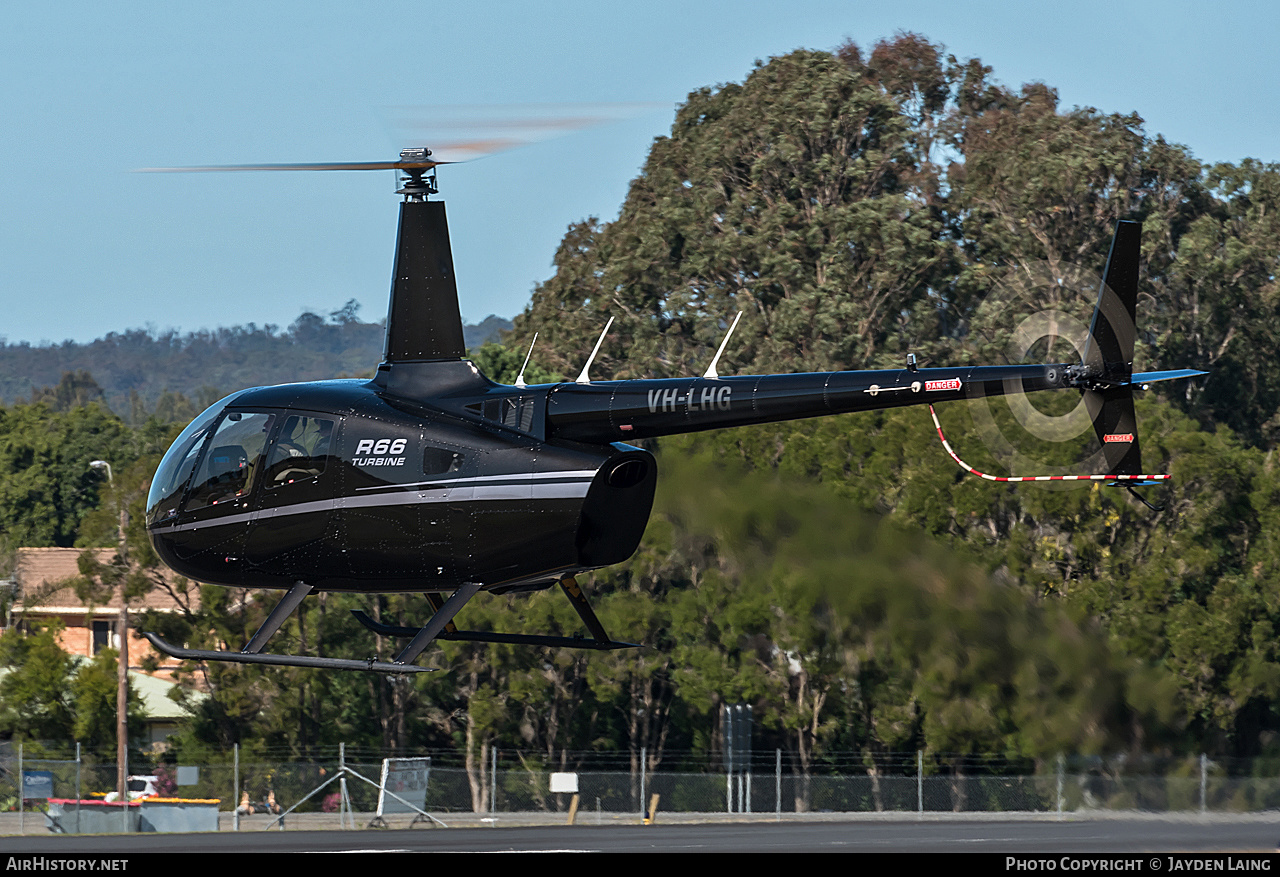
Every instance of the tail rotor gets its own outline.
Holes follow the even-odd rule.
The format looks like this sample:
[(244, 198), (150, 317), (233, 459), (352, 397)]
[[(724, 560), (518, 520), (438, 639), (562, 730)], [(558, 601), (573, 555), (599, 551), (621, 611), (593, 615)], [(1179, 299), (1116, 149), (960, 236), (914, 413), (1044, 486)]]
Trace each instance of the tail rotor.
[[(1068, 380), (1081, 391), (1078, 403), (1064, 413), (1046, 413), (1035, 406), (1021, 387), (1007, 387), (1002, 397), (1018, 425), (1036, 439), (1051, 443), (1075, 440), (1092, 429), (1098, 448), (1083, 460), (1065, 470), (1026, 459), (1002, 433), (990, 406), (997, 400), (980, 400), (969, 409), (988, 449), (1012, 471), (1058, 469), (1043, 475), (994, 476), (980, 472), (960, 459), (947, 441), (935, 413), (934, 422), (946, 450), (965, 470), (988, 480), (1050, 484), (1079, 481), (1091, 481), (1132, 487), (1166, 481), (1169, 475), (1144, 474), (1132, 390), (1155, 381), (1197, 376), (1205, 372), (1190, 370), (1133, 374), (1141, 234), (1140, 222), (1119, 222), (1093, 308), (1086, 325), (1080, 291), (1092, 285), (1082, 273), (1047, 264), (1023, 268), (1000, 285), (984, 305), (987, 320), (995, 326), (1006, 325), (1013, 308), (1038, 303), (1040, 307), (1009, 331), (1007, 353), (1011, 362), (1023, 362), (1033, 350), (1042, 361), (1063, 362), (1064, 358), (1053, 358), (1063, 340), (1072, 348), (1078, 363), (1067, 367)], [(1158, 510), (1135, 492), (1134, 496), (1151, 508)]]

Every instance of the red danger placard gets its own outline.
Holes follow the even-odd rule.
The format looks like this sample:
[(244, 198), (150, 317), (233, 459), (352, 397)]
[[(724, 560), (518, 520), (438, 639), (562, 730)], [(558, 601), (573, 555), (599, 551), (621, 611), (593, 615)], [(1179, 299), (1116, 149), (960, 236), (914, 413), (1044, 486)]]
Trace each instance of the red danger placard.
[(1133, 434), (1105, 434), (1103, 438), (1104, 443), (1133, 443)]
[(938, 380), (925, 382), (924, 387), (926, 391), (952, 391), (962, 389), (962, 381), (959, 379), (949, 379), (947, 380)]

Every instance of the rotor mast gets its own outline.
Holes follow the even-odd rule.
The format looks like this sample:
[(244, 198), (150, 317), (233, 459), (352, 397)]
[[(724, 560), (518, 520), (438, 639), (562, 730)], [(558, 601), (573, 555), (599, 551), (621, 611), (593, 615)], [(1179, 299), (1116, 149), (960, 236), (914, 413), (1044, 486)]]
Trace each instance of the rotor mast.
[(429, 195), (438, 194), (438, 187), (435, 171), (436, 164), (430, 161), (431, 149), (424, 147), (403, 149), (400, 154), (400, 169), (407, 175), (408, 179), (403, 181), (402, 188), (397, 189), (397, 194), (403, 194), (405, 202), (416, 201), (426, 201)]
[[(466, 352), (444, 202), (427, 200), (438, 191), (435, 173), (436, 162), (427, 147), (403, 149), (394, 167), (405, 174), (397, 193), (402, 195), (396, 251), (385, 339), (384, 358), (375, 381), (397, 395), (417, 396), (439, 384), (441, 377), (440, 363), (460, 363)], [(473, 377), (469, 368), (465, 377)]]

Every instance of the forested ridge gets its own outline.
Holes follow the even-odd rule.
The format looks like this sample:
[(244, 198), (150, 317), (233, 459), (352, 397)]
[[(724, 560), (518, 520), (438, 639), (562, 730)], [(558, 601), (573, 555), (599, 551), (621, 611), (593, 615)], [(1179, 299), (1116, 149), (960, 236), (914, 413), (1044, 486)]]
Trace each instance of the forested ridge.
[[(42, 390), (58, 384), (63, 374), (89, 372), (103, 402), (131, 425), (138, 425), (155, 412), (163, 418), (175, 416), (179, 395), (201, 408), (227, 393), (248, 386), (371, 375), (382, 357), (385, 323), (361, 321), (355, 299), (329, 314), (302, 313), (289, 327), (252, 324), (185, 333), (139, 329), (115, 332), (88, 343), (65, 342), (57, 344), (8, 343), (0, 336), (0, 402), (39, 401)], [(511, 323), (493, 314), (478, 324), (463, 326), (468, 347), (494, 341)]]
[[(1150, 489), (1155, 512), (1117, 488), (1046, 489), (967, 480), (941, 450), (926, 411), (916, 408), (678, 437), (657, 444), (661, 474), (656, 510), (635, 559), (582, 580), (609, 632), (648, 648), (604, 654), (444, 642), (421, 660), (447, 670), (398, 683), (368, 675), (227, 666), (191, 668), (193, 719), (175, 745), (193, 755), (229, 745), (287, 745), (301, 754), (322, 743), (363, 741), (404, 750), (441, 746), (464, 753), (480, 802), (490, 747), (541, 752), (549, 763), (571, 765), (581, 751), (645, 752), (653, 769), (686, 752), (718, 753), (722, 704), (752, 702), (761, 746), (781, 746), (806, 772), (830, 753), (923, 750), (938, 763), (977, 753), (1048, 759), (1060, 752), (1144, 752), (1277, 756), (1280, 598), (1280, 478), (1273, 459), (1280, 421), (1276, 267), (1280, 252), (1280, 167), (1255, 160), (1203, 166), (1189, 150), (1146, 132), (1139, 116), (1060, 107), (1049, 84), (1004, 87), (978, 59), (960, 60), (909, 33), (871, 47), (795, 52), (760, 64), (741, 82), (695, 90), (678, 111), (670, 135), (656, 140), (615, 221), (587, 220), (568, 229), (548, 278), (503, 341), (475, 353), (483, 371), (510, 382), (535, 331), (538, 380), (575, 374), (609, 315), (618, 318), (591, 370), (596, 379), (701, 374), (738, 310), (744, 317), (718, 366), (721, 375), (898, 366), (913, 352), (924, 366), (1071, 356), (1069, 348), (1026, 347), (1024, 315), (1086, 320), (1117, 220), (1143, 222), (1137, 369), (1207, 368), (1208, 378), (1158, 386), (1138, 399), (1138, 420), (1146, 471), (1172, 473), (1172, 486)], [(108, 437), (121, 460), (116, 489), (133, 507), (135, 558), (153, 564), (140, 531), (142, 489), (179, 418), (152, 409), (131, 428), (90, 400), (75, 375), (0, 416), (0, 522), (9, 544), (113, 544), (113, 499), (79, 460)], [(1096, 450), (1088, 434), (1063, 443), (1033, 424), (1059, 421), (1076, 399), (1059, 394), (1017, 417), (999, 403), (955, 403), (938, 411), (949, 437), (978, 467), (1016, 475), (1080, 470)], [(320, 596), (272, 641), (281, 651), (367, 658), (371, 637), (345, 611), (361, 607), (388, 623), (420, 624), (429, 611), (420, 598)], [(225, 589), (205, 588), (190, 613), (142, 622), (195, 648), (245, 642), (267, 607)], [(558, 593), (473, 601), (458, 618), (465, 628), (573, 635), (580, 624)], [(30, 736), (21, 706), (5, 698), (0, 728)]]

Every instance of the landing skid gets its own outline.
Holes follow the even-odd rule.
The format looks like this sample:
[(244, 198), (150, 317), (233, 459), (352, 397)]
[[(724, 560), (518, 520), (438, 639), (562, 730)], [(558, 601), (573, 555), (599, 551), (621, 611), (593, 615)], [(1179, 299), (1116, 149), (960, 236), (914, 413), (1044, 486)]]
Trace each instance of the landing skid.
[(149, 632), (144, 634), (156, 649), (165, 655), (182, 660), (223, 662), (381, 672), (391, 674), (430, 672), (435, 669), (412, 664), (434, 640), (467, 641), (607, 650), (636, 647), (640, 644), (611, 641), (574, 579), (571, 575), (559, 582), (593, 638), (508, 634), (456, 630), (452, 618), (483, 587), (477, 583), (464, 583), (445, 600), (434, 594), (426, 594), (436, 613), (421, 629), (379, 624), (363, 612), (353, 610), (353, 614), (365, 627), (382, 636), (411, 638), (410, 642), (392, 662), (291, 655), (262, 654), (261, 649), (314, 587), (300, 582), (286, 593), (242, 651), (202, 650), (180, 648)]
[[(436, 640), (486, 642), (525, 645), (582, 648), (602, 650), (636, 647), (641, 647), (641, 644), (590, 639), (580, 635), (569, 637), (542, 635), (528, 635), (452, 630), (446, 630), (437, 636)], [(385, 625), (375, 621), (362, 611), (353, 610), (352, 614), (368, 629), (381, 636), (405, 638), (415, 636), (419, 630), (415, 628)]]
[[(297, 607), (315, 588), (311, 585), (299, 582), (285, 594), (259, 629), (241, 651), (199, 650), (180, 648), (166, 642), (153, 632), (144, 634), (159, 651), (171, 657), (186, 660), (307, 667), (325, 669), (372, 671), (393, 674), (432, 672), (435, 668), (420, 667), (410, 664), (422, 650), (412, 651), (412, 645), (393, 662), (382, 662), (375, 659), (356, 660), (307, 656), (262, 654), (261, 650), (269, 639)], [(462, 593), (469, 586), (463, 586), (458, 593)], [(457, 605), (465, 603), (465, 596)]]
[(230, 662), (236, 663), (307, 667), (327, 669), (373, 671), (394, 674), (433, 672), (436, 668), (423, 667), (407, 664), (380, 662), (374, 659), (362, 660), (329, 658), (306, 656), (264, 654), (244, 652), (187, 649), (173, 646), (155, 634), (149, 632), (144, 634), (157, 650), (167, 655), (181, 660)]
[[(641, 644), (614, 641), (610, 638), (572, 576), (560, 581), (560, 585), (593, 637), (578, 635), (570, 637), (543, 635), (528, 635), (458, 630), (450, 620), (443, 624), (434, 639), (449, 641), (489, 642), (510, 644), (609, 650), (625, 648), (639, 648)], [(380, 624), (358, 609), (351, 613), (367, 628), (381, 636), (417, 639), (421, 633), (420, 629)], [(436, 594), (428, 593), (427, 598), (436, 612), (431, 621), (436, 621), (446, 605)]]

